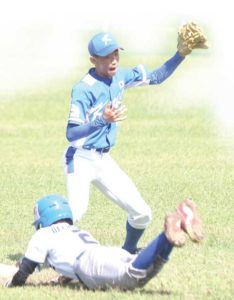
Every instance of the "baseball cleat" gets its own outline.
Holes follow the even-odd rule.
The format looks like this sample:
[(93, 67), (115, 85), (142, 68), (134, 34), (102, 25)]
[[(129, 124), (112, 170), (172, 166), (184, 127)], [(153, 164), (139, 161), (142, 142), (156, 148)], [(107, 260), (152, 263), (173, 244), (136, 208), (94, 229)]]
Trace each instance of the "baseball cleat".
[(137, 255), (143, 250), (145, 249), (140, 247), (138, 248), (137, 248), (132, 252), (130, 253), (133, 254), (137, 254)]
[(181, 218), (181, 227), (188, 235), (193, 242), (195, 242), (199, 243), (203, 239), (202, 224), (202, 223), (198, 215), (195, 203), (190, 199), (188, 198), (178, 205), (180, 206), (177, 207), (177, 211)]
[(165, 217), (164, 229), (164, 233), (168, 241), (175, 246), (180, 247), (181, 247), (185, 244), (186, 238), (185, 232), (182, 230), (181, 225), (181, 218), (178, 212), (174, 212), (169, 214)]

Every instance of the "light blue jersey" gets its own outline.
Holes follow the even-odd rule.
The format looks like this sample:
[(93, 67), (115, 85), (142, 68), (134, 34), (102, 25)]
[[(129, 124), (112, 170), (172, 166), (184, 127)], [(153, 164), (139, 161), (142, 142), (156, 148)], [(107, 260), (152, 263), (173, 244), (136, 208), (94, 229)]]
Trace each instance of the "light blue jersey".
[[(102, 116), (105, 106), (111, 101), (113, 107), (118, 107), (122, 102), (125, 89), (130, 86), (134, 86), (149, 83), (149, 78), (147, 69), (142, 65), (133, 69), (123, 69), (119, 68), (115, 76), (110, 79), (101, 77), (95, 73), (95, 68), (90, 69), (89, 73), (78, 83), (74, 87), (72, 91), (72, 98), (71, 109), (68, 123), (83, 125), (81, 124), (89, 123), (96, 120), (96, 118)], [(81, 146), (85, 148), (107, 148), (112, 147), (115, 143), (117, 131), (117, 123), (108, 123), (81, 140), (77, 140), (72, 143), (75, 147)]]
[(95, 68), (90, 69), (83, 79), (73, 87), (70, 113), (68, 123), (68, 129), (70, 129), (72, 124), (76, 125), (80, 125), (80, 130), (76, 130), (75, 135), (70, 135), (69, 141), (71, 142), (71, 146), (75, 148), (96, 149), (110, 148), (115, 144), (118, 127), (117, 122), (109, 123), (102, 118), (103, 112), (106, 106), (110, 101), (114, 107), (119, 107), (122, 102), (125, 89), (137, 86), (151, 84), (159, 84), (172, 74), (172, 73), (184, 58), (177, 52), (172, 58), (159, 68), (150, 73), (145, 66), (141, 65), (134, 68), (118, 68), (117, 72), (111, 79), (102, 77), (96, 74)]

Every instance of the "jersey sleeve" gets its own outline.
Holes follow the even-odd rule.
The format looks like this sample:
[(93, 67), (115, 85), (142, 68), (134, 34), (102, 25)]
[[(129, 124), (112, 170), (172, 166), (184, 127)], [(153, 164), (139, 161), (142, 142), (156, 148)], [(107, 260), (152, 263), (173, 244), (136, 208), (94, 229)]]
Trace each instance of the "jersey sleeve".
[(19, 270), (16, 272), (11, 281), (9, 285), (9, 287), (20, 286), (24, 285), (29, 275), (33, 273), (38, 264), (24, 257), (22, 261), (19, 266)]
[(68, 123), (66, 134), (67, 139), (71, 142), (75, 140), (83, 138), (88, 136), (94, 132), (107, 125), (109, 123), (102, 117), (104, 116), (99, 116), (93, 121), (86, 124), (83, 124), (82, 126), (75, 124)]
[(138, 66), (131, 69), (122, 69), (124, 80), (125, 84), (125, 88), (129, 88), (142, 85), (146, 85), (149, 84), (150, 80), (150, 74), (146, 66), (142, 65), (138, 65)]
[(185, 58), (178, 52), (176, 52), (176, 54), (168, 60), (162, 65), (151, 72), (150, 72), (149, 76), (150, 80), (150, 84), (159, 84), (166, 80), (176, 69)]
[(132, 69), (123, 69), (124, 74), (123, 74), (125, 81), (125, 88), (126, 88), (145, 85), (159, 84), (166, 80), (175, 70), (180, 64), (184, 59), (185, 58), (179, 54), (181, 53), (177, 52), (175, 52), (177, 53), (173, 56), (162, 65), (152, 71), (149, 71), (147, 67), (143, 65), (140, 65)]
[(89, 99), (89, 95), (88, 91), (85, 91), (80, 84), (79, 84), (72, 89), (71, 98), (71, 103), (68, 121), (68, 124), (81, 124), (85, 123), (87, 115), (87, 111), (89, 110), (91, 104), (91, 100)]
[(30, 241), (27, 248), (25, 255), (26, 258), (36, 263), (37, 263), (41, 264), (45, 262), (47, 255), (48, 251), (47, 246), (46, 236), (43, 234), (42, 230), (39, 230), (35, 232)]

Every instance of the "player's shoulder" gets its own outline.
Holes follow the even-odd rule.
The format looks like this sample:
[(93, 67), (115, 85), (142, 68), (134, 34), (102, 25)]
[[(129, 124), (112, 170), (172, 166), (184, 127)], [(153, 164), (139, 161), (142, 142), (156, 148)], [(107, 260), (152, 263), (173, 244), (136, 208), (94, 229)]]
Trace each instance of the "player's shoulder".
[(134, 73), (139, 73), (148, 72), (148, 69), (146, 65), (140, 64), (139, 65), (132, 67), (123, 67), (118, 69), (118, 73), (117, 75), (121, 77), (129, 76), (130, 75)]
[(41, 228), (34, 233), (33, 236), (36, 237), (47, 237), (54, 234), (55, 233), (59, 233), (57, 232), (63, 231), (70, 227), (71, 227), (71, 225), (65, 222), (61, 222), (63, 223), (52, 224), (52, 225), (47, 227)]
[(81, 79), (81, 80), (77, 82), (73, 85), (72, 90), (73, 92), (77, 92), (82, 93), (82, 92), (87, 93), (85, 92), (90, 91), (95, 88), (97, 81), (95, 78), (88, 73)]
[(34, 236), (42, 236), (51, 232), (51, 226), (47, 226), (49, 227), (45, 227), (38, 229), (36, 232), (35, 230)]
[(46, 228), (41, 228), (33, 233), (32, 238), (31, 236), (31, 241), (29, 242), (34, 243), (43, 243), (47, 240), (50, 240), (50, 236), (49, 238), (50, 232), (49, 227), (44, 227)]

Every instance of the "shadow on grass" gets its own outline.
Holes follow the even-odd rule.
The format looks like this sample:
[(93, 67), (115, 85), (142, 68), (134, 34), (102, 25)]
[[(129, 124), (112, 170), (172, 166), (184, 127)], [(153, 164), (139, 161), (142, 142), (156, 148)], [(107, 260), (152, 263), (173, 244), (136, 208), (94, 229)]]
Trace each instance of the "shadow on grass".
[(15, 263), (16, 263), (21, 260), (21, 259), (23, 256), (23, 254), (21, 253), (17, 253), (15, 254), (9, 254), (8, 257), (9, 259)]
[(90, 290), (77, 280), (65, 284), (61, 284), (57, 282), (49, 282), (27, 283), (28, 286), (33, 287), (39, 287), (37, 286), (44, 287), (53, 287), (68, 288), (74, 290), (86, 291), (89, 293), (96, 293), (97, 291), (105, 293), (111, 292), (128, 293), (132, 295), (133, 297), (134, 293), (143, 295), (147, 295), (154, 296), (152, 295), (170, 296), (174, 296), (172, 295), (176, 294), (169, 290), (165, 290), (141, 289), (129, 290), (111, 289)]

